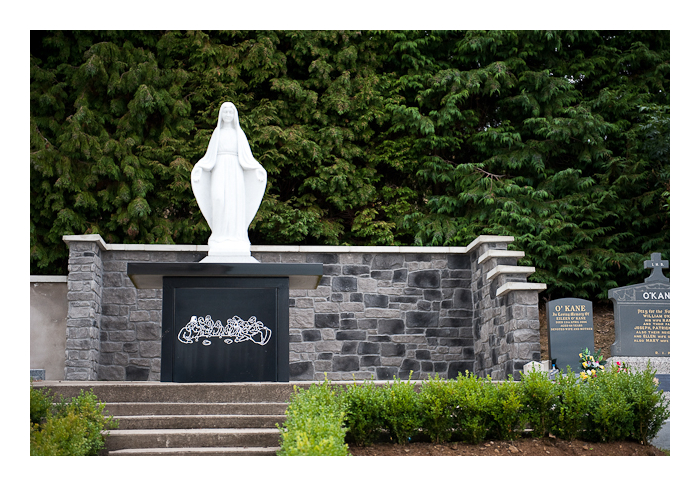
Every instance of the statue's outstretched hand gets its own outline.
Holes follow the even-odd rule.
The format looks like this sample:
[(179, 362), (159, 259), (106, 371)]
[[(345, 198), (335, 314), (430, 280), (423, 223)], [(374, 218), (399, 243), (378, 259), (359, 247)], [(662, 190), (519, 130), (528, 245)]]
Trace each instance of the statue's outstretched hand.
[(200, 167), (195, 167), (192, 173), (192, 180), (195, 182), (199, 182), (201, 176), (202, 170)]
[(257, 179), (259, 182), (263, 182), (265, 179), (265, 171), (262, 169), (257, 169), (256, 172)]

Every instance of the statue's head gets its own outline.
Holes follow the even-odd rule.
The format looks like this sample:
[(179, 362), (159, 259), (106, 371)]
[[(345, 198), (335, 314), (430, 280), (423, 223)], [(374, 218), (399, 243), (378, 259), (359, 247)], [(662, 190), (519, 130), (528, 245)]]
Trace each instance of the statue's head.
[(235, 106), (232, 102), (225, 102), (220, 106), (219, 117), (219, 125), (223, 122), (230, 123), (237, 125), (238, 121), (238, 117), (237, 110)]

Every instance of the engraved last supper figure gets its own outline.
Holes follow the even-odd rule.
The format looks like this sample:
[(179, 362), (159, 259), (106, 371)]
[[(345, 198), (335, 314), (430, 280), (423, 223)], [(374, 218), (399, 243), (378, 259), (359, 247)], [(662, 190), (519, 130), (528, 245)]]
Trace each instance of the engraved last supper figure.
[(191, 176), (192, 188), (198, 204), (212, 232), (208, 242), (209, 247), (208, 256), (203, 259), (201, 263), (221, 263), (258, 262), (251, 256), (248, 228), (259, 208), (266, 188), (267, 173), (260, 163), (254, 158), (246, 137), (240, 126), (238, 112), (233, 103), (225, 102), (220, 107), (217, 125), (213, 132), (204, 157), (194, 166)]

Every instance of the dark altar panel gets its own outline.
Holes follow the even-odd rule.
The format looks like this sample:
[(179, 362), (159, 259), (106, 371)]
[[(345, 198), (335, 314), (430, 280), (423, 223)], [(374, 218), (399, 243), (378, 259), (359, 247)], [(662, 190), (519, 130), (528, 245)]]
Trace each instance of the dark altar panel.
[(289, 351), (288, 306), (289, 278), (209, 277), (163, 277), (163, 324), (161, 380), (185, 383), (194, 382), (255, 382), (262, 381), (285, 382), (289, 380)]

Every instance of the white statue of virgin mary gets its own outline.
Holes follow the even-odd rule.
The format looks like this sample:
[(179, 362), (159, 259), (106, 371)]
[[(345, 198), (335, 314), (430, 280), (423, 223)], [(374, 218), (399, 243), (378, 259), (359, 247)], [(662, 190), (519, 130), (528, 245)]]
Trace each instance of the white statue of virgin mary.
[(231, 102), (226, 102), (221, 105), (217, 125), (211, 137), (205, 156), (194, 166), (191, 176), (192, 187), (198, 204), (212, 232), (208, 242), (209, 248), (208, 255), (201, 263), (258, 262), (251, 256), (248, 228), (259, 208), (266, 188), (267, 174), (264, 168), (253, 156), (246, 137), (240, 126), (237, 109)]

